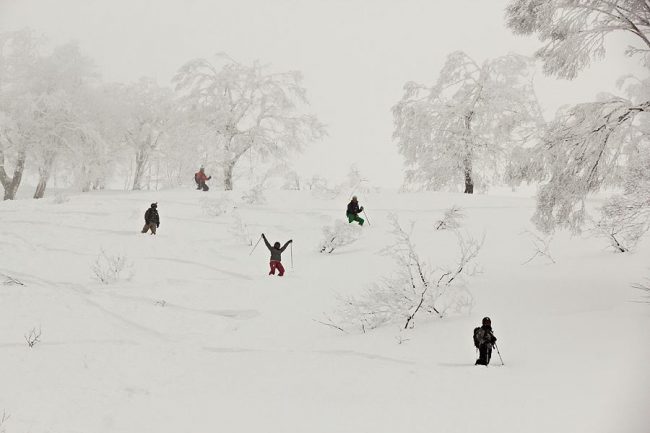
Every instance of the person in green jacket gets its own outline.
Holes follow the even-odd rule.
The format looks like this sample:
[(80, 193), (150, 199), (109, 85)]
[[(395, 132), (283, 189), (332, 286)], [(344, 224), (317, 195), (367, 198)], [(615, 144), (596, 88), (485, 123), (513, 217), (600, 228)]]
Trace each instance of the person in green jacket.
[(346, 213), (349, 223), (351, 223), (355, 221), (359, 223), (360, 226), (363, 226), (364, 222), (365, 222), (363, 218), (359, 217), (359, 213), (363, 212), (363, 206), (360, 207), (358, 201), (357, 196), (353, 196), (351, 202), (348, 204)]

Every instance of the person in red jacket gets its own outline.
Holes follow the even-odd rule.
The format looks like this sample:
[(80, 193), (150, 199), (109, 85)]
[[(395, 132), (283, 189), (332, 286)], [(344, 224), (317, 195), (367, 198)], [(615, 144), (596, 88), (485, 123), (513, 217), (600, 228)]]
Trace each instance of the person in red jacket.
[(199, 171), (195, 174), (195, 181), (197, 184), (197, 190), (209, 191), (209, 187), (206, 185), (206, 181), (211, 179), (211, 176), (207, 176), (204, 171), (204, 167), (201, 167)]

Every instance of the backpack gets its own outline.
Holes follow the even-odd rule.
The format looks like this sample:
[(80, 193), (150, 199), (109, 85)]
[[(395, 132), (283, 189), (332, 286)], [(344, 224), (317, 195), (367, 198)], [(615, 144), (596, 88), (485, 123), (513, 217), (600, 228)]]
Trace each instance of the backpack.
[(473, 337), (474, 345), (478, 348), (482, 344), (487, 343), (492, 344), (492, 336), (491, 332), (485, 330), (480, 327), (474, 329)]

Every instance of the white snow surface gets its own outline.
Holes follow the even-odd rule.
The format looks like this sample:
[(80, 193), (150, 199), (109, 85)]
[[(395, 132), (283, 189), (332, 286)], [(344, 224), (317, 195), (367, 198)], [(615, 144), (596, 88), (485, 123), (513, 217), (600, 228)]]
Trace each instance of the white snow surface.
[[(638, 433), (650, 432), (649, 303), (632, 285), (650, 275), (650, 245), (647, 239), (634, 254), (617, 254), (605, 249), (604, 240), (559, 233), (550, 246), (556, 265), (540, 259), (521, 265), (533, 252), (529, 238), (521, 233), (530, 228), (535, 201), (529, 197), (427, 193), (374, 193), (359, 198), (370, 219), (359, 241), (328, 255), (317, 252), (324, 226), (344, 217), (347, 196), (334, 200), (315, 199), (307, 192), (269, 191), (266, 205), (243, 205), (235, 192), (231, 195), (254, 240), (264, 231), (271, 242), (294, 239), (292, 268), (289, 248), (282, 257), (288, 273), (282, 278), (268, 276), (268, 253), (262, 242), (254, 252), (231, 233), (232, 215), (208, 216), (202, 212), (201, 199), (226, 195), (218, 191), (175, 190), (159, 192), (103, 192), (79, 194), (60, 204), (51, 199), (0, 202), (0, 272), (22, 281), (26, 285), (0, 284), (0, 411), (10, 416), (0, 428), (5, 433), (194, 432), (363, 432)], [(479, 237), (485, 232), (485, 244), (478, 258), (483, 272), (467, 280), (476, 302), (472, 313), (440, 319), (420, 312), (413, 329), (402, 331), (399, 323), (366, 333), (343, 333), (319, 323), (324, 314), (335, 315), (338, 295), (354, 295), (391, 273), (392, 259), (379, 253), (391, 240), (388, 213), (398, 213), (402, 222), (417, 221), (414, 239), (422, 258), (437, 266), (453, 265), (458, 254), (454, 233), (434, 230), (433, 224), (454, 203), (465, 210), (462, 230)], [(133, 278), (105, 286), (94, 279), (91, 267), (102, 249), (109, 255), (125, 255), (132, 264)], [(470, 334), (486, 314), (491, 317), (505, 367), (495, 351), (490, 367), (473, 366), (476, 355)], [(162, 224), (156, 236), (140, 234), (144, 212), (152, 201), (158, 201)], [(34, 328), (42, 330), (41, 341), (29, 349), (23, 336)]]

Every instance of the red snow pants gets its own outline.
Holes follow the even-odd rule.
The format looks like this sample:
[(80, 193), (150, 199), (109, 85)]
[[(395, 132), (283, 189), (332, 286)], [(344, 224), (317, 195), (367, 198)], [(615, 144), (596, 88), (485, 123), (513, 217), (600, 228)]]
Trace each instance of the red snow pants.
[(279, 272), (279, 276), (283, 276), (285, 271), (285, 270), (281, 262), (277, 261), (270, 261), (269, 266), (270, 264), (270, 270), (269, 275), (275, 275), (276, 268)]

